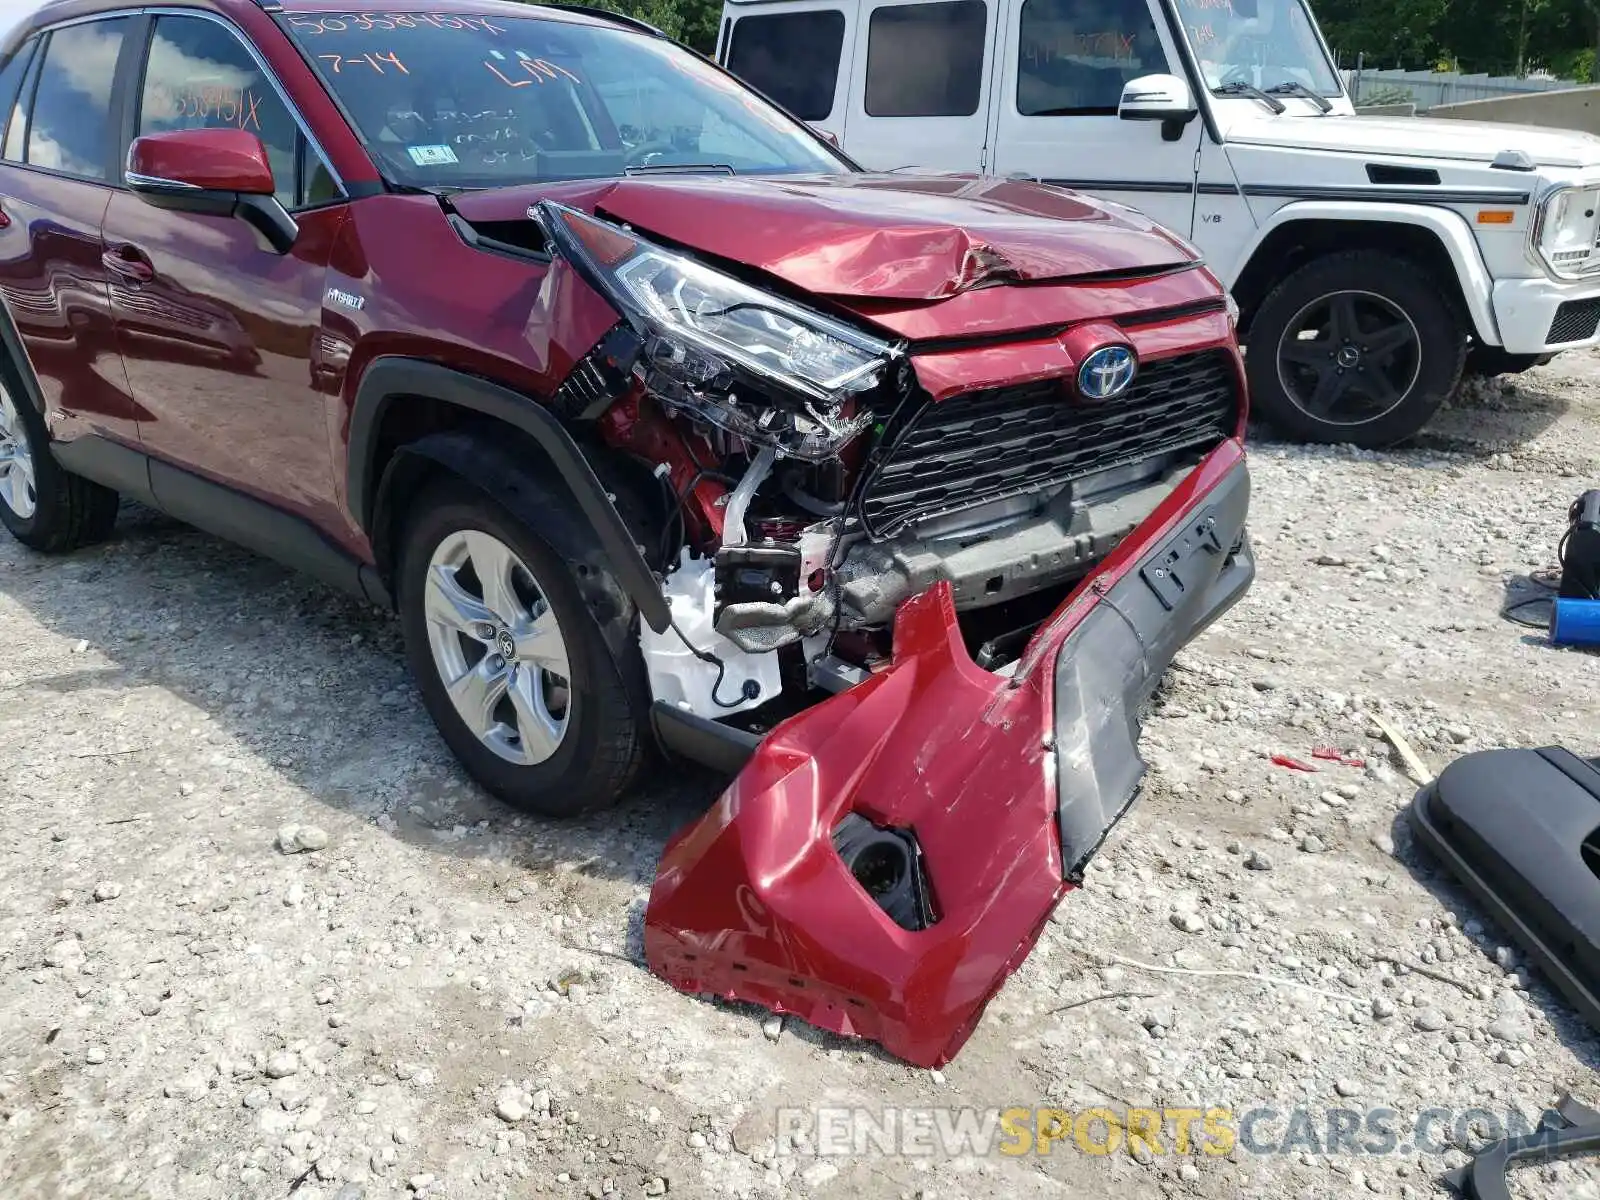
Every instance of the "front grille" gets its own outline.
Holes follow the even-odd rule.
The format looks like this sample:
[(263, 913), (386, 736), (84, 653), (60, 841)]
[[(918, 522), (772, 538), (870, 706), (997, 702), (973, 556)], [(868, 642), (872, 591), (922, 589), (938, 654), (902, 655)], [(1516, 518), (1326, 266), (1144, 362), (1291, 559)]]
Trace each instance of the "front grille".
[(1100, 471), (1182, 449), (1214, 447), (1235, 432), (1239, 411), (1238, 385), (1229, 355), (1213, 351), (1144, 363), (1128, 392), (1100, 404), (1078, 402), (1064, 379), (964, 394), (939, 402), (928, 402), (914, 415), (862, 492), (861, 516), (869, 536), (889, 537), (911, 520), (927, 519), (1021, 494), (1057, 487)]
[(1563, 302), (1558, 306), (1547, 335), (1546, 342), (1551, 345), (1586, 340), (1593, 337), (1600, 326), (1600, 297)]

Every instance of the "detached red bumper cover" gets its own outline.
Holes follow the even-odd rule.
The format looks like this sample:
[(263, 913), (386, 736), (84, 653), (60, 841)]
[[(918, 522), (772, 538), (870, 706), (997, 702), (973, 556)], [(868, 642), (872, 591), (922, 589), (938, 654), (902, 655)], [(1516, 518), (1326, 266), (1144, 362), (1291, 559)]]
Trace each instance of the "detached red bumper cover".
[[(1137, 750), (1139, 711), (1178, 650), (1241, 596), (1255, 573), (1245, 528), (1250, 486), (1241, 444), (1230, 440), (1208, 456), (1039, 629), (1010, 679), (977, 668), (964, 648), (947, 584), (903, 604), (896, 618), (892, 667), (778, 726), (706, 816), (674, 837), (666, 848), (646, 914), (645, 949), (651, 969), (679, 989), (754, 1002), (836, 1032), (871, 1038), (914, 1065), (939, 1066), (958, 1053), (993, 995), (1032, 948), (1047, 917), (1136, 795), (1146, 767)], [(898, 923), (868, 892), (842, 857), (841, 822), (857, 831), (889, 830), (906, 846), (924, 919)]]

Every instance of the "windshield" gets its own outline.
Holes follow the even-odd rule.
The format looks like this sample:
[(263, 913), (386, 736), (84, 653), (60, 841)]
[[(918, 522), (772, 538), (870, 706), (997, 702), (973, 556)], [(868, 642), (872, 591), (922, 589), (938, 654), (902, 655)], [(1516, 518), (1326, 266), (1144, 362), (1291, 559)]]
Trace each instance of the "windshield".
[(630, 170), (707, 169), (740, 173), (837, 173), (849, 169), (816, 136), (733, 80), (667, 41), (623, 30), (533, 18), (432, 13), (316, 14), (280, 18), (342, 104), (387, 179), (419, 187), (478, 188), (533, 181), (619, 176)]
[(1284, 84), (1298, 84), (1328, 98), (1342, 95), (1341, 84), (1321, 45), (1312, 19), (1302, 0), (1177, 0), (1177, 10), (1207, 86), (1212, 89), (1239, 82), (1265, 90)]

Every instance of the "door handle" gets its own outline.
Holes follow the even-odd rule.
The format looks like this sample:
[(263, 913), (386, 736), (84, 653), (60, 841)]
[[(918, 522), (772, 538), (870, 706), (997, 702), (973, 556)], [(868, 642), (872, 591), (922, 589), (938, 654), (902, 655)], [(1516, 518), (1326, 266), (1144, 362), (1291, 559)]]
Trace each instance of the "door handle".
[(101, 262), (105, 268), (115, 274), (131, 282), (142, 283), (151, 281), (154, 277), (154, 267), (135, 247), (123, 247), (117, 250), (109, 250), (103, 253)]

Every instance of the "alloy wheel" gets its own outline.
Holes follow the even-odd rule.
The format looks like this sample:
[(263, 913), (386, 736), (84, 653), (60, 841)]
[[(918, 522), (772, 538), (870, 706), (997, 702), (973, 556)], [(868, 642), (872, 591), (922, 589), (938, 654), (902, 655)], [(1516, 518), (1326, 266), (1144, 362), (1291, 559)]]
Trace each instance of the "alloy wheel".
[(572, 698), (568, 649), (549, 599), (531, 570), (512, 549), (487, 532), (466, 529), (443, 538), (430, 559), (424, 590), (424, 610), (434, 665), (460, 718), (485, 746), (505, 760), (518, 765), (540, 764), (556, 753), (568, 729)]
[(27, 432), (15, 403), (8, 390), (0, 385), (0, 502), (4, 502), (19, 519), (27, 520), (34, 515), (37, 505), (37, 493), (33, 461)]
[(1421, 339), (1415, 324), (1405, 311), (1383, 295), (1362, 291), (1341, 291), (1320, 297), (1303, 307), (1288, 324), (1278, 345), (1277, 362), (1280, 383), (1291, 402), (1316, 421), (1337, 425), (1359, 425), (1378, 420), (1401, 406), (1418, 379), (1422, 366)]

